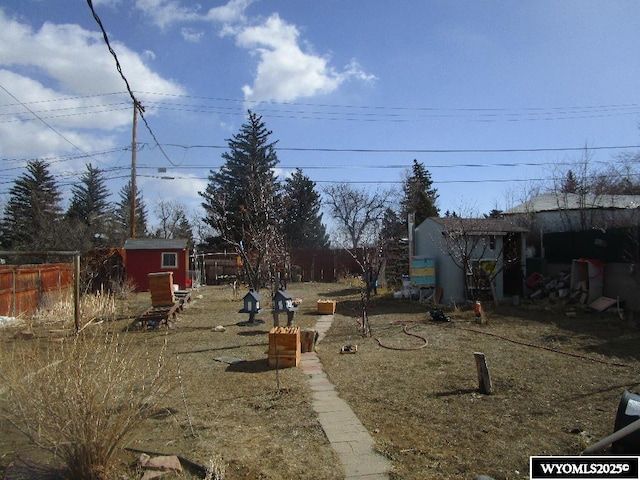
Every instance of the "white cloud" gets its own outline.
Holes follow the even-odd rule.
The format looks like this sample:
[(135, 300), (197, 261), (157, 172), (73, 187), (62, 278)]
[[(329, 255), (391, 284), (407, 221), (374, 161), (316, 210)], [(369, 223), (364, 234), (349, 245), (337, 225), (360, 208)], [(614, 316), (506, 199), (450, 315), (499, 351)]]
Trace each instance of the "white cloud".
[(179, 1), (175, 0), (136, 0), (136, 7), (141, 10), (150, 17), (155, 24), (161, 28), (164, 28), (170, 25), (181, 22), (198, 20), (200, 16), (199, 11), (199, 4), (191, 8), (181, 6)]
[(109, 7), (114, 8), (123, 1), (121, 0), (93, 0), (93, 3), (94, 7), (105, 6)]
[[(111, 149), (116, 145), (116, 139), (111, 135), (97, 134), (87, 127), (107, 128), (111, 129), (131, 117), (131, 109), (128, 105), (119, 122), (114, 122), (117, 112), (102, 114), (95, 113), (95, 109), (89, 105), (93, 99), (63, 98), (56, 92), (43, 86), (36, 81), (5, 70), (0, 70), (0, 105), (0, 119), (0, 157), (7, 158), (53, 157), (62, 152), (71, 152), (77, 155)], [(70, 163), (80, 169), (88, 159), (84, 158)], [(59, 163), (52, 163), (52, 169), (58, 172), (61, 167)], [(86, 109), (91, 115), (83, 115), (78, 113)]]
[(181, 30), (181, 34), (183, 38), (187, 41), (191, 42), (196, 43), (200, 41), (204, 35), (204, 32), (200, 31), (196, 31), (190, 28), (182, 28)]
[(333, 92), (343, 83), (351, 78), (370, 81), (376, 78), (372, 75), (366, 74), (356, 62), (352, 61), (343, 71), (339, 72), (329, 65), (329, 58), (303, 51), (299, 44), (299, 32), (296, 27), (283, 21), (278, 14), (272, 14), (263, 24), (244, 28), (236, 36), (236, 43), (260, 58), (253, 85), (244, 85), (243, 90), (246, 101), (290, 101), (303, 97), (310, 97)]
[[(9, 18), (0, 9), (0, 83), (7, 91), (0, 91), (2, 105), (3, 123), (0, 133), (1, 152), (6, 156), (19, 156), (22, 150), (20, 142), (33, 153), (69, 150), (70, 145), (50, 129), (103, 129), (112, 130), (128, 125), (131, 120), (131, 101), (128, 95), (108, 95), (109, 92), (124, 92), (125, 86), (115, 67), (115, 61), (108, 51), (100, 34), (86, 30), (76, 25), (58, 25), (46, 23), (36, 32), (28, 25)], [(132, 88), (136, 90), (173, 94), (183, 94), (182, 87), (161, 77), (146, 66), (139, 55), (118, 42), (113, 42), (113, 47)], [(109, 140), (101, 141), (83, 134), (66, 131), (65, 138), (77, 137), (72, 143), (82, 146), (86, 143), (90, 152), (102, 144), (110, 144)], [(49, 127), (39, 120), (34, 120), (36, 116), (45, 120)], [(41, 144), (46, 150), (34, 149)]]
[[(190, 22), (210, 22), (216, 24), (223, 24), (222, 32), (232, 30), (231, 26), (246, 22), (245, 11), (254, 0), (230, 0), (227, 4), (212, 8), (203, 13), (199, 4), (192, 6), (183, 6), (179, 0), (136, 0), (135, 4), (138, 9), (151, 18), (152, 22), (161, 28), (165, 28), (175, 24)], [(193, 38), (186, 36), (183, 29), (182, 34), (186, 40), (193, 41)]]
[[(163, 28), (171, 24), (189, 22), (211, 22), (219, 26), (219, 35), (224, 36), (234, 36), (238, 46), (247, 50), (259, 60), (252, 84), (242, 86), (245, 100), (249, 102), (272, 101), (291, 101), (301, 98), (331, 93), (348, 80), (371, 81), (375, 79), (374, 75), (369, 74), (354, 60), (341, 71), (330, 65), (330, 57), (318, 55), (301, 47), (300, 34), (296, 26), (286, 22), (275, 12), (265, 20), (253, 25), (247, 25), (252, 21), (246, 17), (246, 10), (255, 0), (230, 0), (224, 5), (212, 8), (201, 14), (199, 5), (189, 8), (184, 6), (177, 0), (137, 0), (136, 6), (150, 16), (157, 25)], [(185, 27), (180, 31), (186, 41), (199, 41), (203, 34)]]
[(150, 50), (144, 50), (143, 55), (144, 58), (152, 61), (156, 59), (156, 53)]
[(245, 12), (248, 7), (255, 0), (230, 0), (226, 5), (215, 7), (210, 9), (205, 16), (207, 20), (228, 24), (232, 24), (244, 22), (246, 20), (245, 16)]
[(167, 192), (171, 191), (171, 197), (179, 201), (192, 210), (196, 209), (200, 206), (202, 199), (198, 193), (200, 191), (205, 191), (208, 184), (206, 180), (198, 178), (194, 175), (186, 173), (172, 174), (170, 171), (163, 175), (168, 179), (163, 179), (158, 176), (148, 177), (140, 177), (139, 182), (140, 188), (150, 192), (163, 192), (158, 196), (161, 198), (166, 198)]

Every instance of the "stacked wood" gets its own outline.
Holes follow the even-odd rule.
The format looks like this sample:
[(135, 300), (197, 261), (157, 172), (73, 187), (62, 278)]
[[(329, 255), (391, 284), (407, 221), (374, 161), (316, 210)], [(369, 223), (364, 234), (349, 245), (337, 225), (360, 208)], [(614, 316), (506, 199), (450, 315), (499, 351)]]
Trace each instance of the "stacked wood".
[(269, 333), (269, 348), (268, 359), (270, 367), (285, 368), (298, 366), (301, 356), (300, 326), (290, 326), (286, 327), (276, 326), (271, 329)]
[(158, 273), (152, 273), (148, 274), (149, 284), (149, 290), (151, 294), (152, 307), (172, 306), (175, 302), (173, 280), (173, 276), (172, 272), (160, 272)]
[[(566, 272), (558, 272), (555, 276), (547, 277), (537, 273), (532, 274), (526, 281), (527, 288), (532, 293), (529, 293), (529, 299), (533, 300), (540, 299), (545, 299), (554, 300), (567, 298), (576, 299), (582, 294), (581, 290), (582, 286), (578, 285), (574, 292), (570, 291), (571, 274)], [(586, 294), (585, 300), (580, 303), (586, 302)]]
[(318, 313), (323, 314), (328, 314), (332, 315), (335, 313), (336, 305), (336, 301), (332, 300), (318, 300), (317, 303), (317, 309)]

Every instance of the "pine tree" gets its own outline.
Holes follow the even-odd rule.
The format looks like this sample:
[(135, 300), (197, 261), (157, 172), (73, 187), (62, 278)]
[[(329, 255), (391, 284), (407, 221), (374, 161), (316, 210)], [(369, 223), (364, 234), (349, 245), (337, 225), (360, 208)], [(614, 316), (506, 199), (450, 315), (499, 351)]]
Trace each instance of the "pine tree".
[(320, 195), (315, 189), (315, 183), (302, 173), (302, 170), (298, 168), (291, 176), (285, 180), (284, 191), (284, 222), (283, 227), (286, 245), (290, 248), (327, 248), (329, 244), (329, 239), (325, 226), (322, 222)]
[(109, 192), (106, 186), (103, 172), (89, 164), (85, 165), (87, 169), (80, 179), (80, 183), (72, 186), (72, 196), (67, 216), (72, 225), (81, 226), (86, 233), (86, 243), (91, 246), (107, 243), (113, 226), (112, 210), (108, 201)]
[(439, 210), (436, 204), (438, 196), (437, 191), (433, 186), (433, 182), (430, 174), (423, 164), (414, 159), (411, 174), (405, 181), (403, 188), (404, 197), (401, 202), (402, 214), (406, 220), (408, 213), (415, 212), (415, 226), (419, 225), (427, 218), (439, 215)]
[(560, 192), (563, 193), (573, 194), (580, 193), (582, 189), (578, 180), (572, 170), (568, 170), (560, 188)]
[[(117, 202), (115, 214), (118, 228), (118, 236), (120, 241), (124, 242), (130, 235), (131, 203), (131, 181), (122, 187), (119, 193), (120, 200)], [(147, 212), (147, 208), (141, 191), (137, 189), (136, 196), (136, 237), (145, 237), (148, 235)]]
[(270, 142), (269, 138), (272, 132), (267, 129), (261, 117), (249, 111), (247, 122), (241, 126), (240, 132), (228, 140), (229, 151), (221, 154), (225, 162), (218, 172), (211, 171), (206, 191), (200, 193), (204, 200), (202, 205), (206, 213), (205, 221), (218, 232), (226, 244), (233, 247), (243, 260), (243, 267), (251, 288), (258, 290), (268, 275), (272, 275), (284, 252), (281, 223), (279, 186), (274, 174), (274, 169), (279, 162), (275, 149), (276, 142)]
[(57, 234), (62, 219), (61, 196), (54, 177), (49, 170), (49, 164), (42, 160), (28, 161), (26, 168), (27, 172), (15, 180), (14, 184), (9, 191), (9, 199), (4, 211), (2, 234), (4, 247), (19, 250), (43, 250), (64, 248), (64, 240)]

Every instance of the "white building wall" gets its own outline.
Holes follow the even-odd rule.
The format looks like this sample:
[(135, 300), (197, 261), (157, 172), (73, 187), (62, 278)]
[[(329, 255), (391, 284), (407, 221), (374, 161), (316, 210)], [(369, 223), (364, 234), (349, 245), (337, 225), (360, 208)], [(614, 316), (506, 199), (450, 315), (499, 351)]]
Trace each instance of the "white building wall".
[[(415, 229), (414, 238), (414, 255), (435, 258), (436, 278), (437, 287), (443, 288), (441, 303), (461, 303), (466, 302), (464, 273), (448, 253), (446, 243), (443, 237), (443, 227), (435, 221), (427, 219)], [(472, 259), (497, 259), (497, 267), (500, 272), (495, 279), (497, 301), (503, 300), (503, 293), (504, 287), (502, 271), (502, 263), (503, 239), (500, 235), (496, 239), (495, 249), (479, 252), (477, 257), (472, 255)]]

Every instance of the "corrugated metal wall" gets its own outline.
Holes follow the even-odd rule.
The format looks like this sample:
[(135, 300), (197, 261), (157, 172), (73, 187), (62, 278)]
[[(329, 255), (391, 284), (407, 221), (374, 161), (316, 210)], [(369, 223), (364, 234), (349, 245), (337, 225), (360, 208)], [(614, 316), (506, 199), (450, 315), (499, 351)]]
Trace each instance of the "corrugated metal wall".
[(0, 266), (0, 316), (8, 316), (13, 317), (25, 314), (32, 314), (42, 307), (46, 307), (61, 299), (63, 294), (73, 285), (73, 264), (58, 263), (60, 264), (26, 265), (8, 265)]

